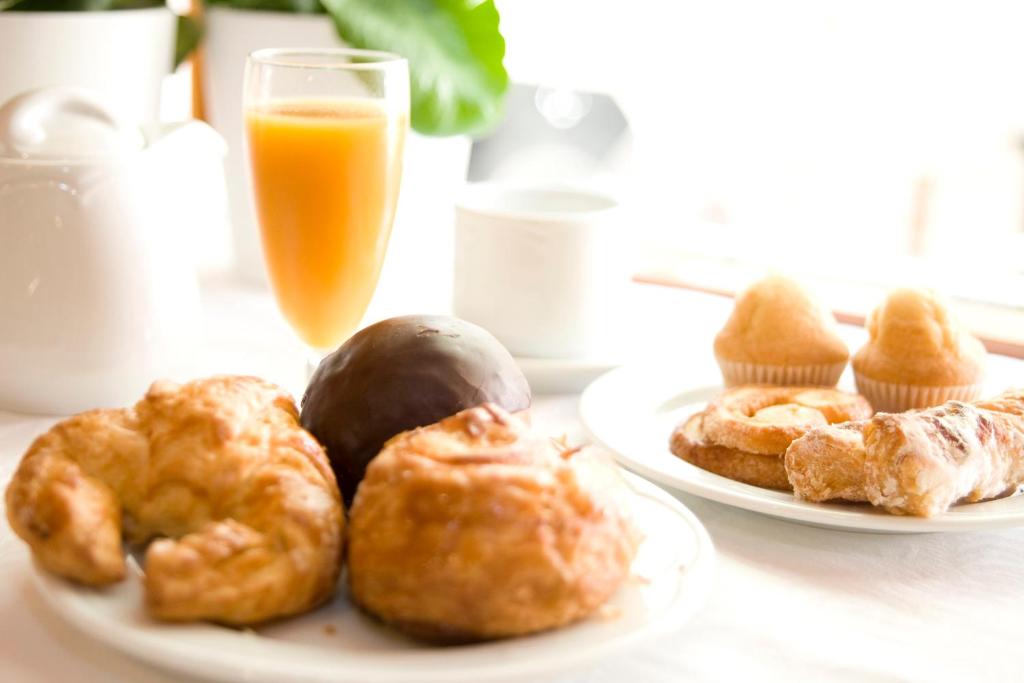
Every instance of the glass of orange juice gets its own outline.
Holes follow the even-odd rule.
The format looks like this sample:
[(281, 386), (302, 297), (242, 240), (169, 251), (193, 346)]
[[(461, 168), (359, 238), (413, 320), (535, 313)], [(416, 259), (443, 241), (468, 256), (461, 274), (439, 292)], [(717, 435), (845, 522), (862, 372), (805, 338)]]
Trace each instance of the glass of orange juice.
[(252, 183), (265, 260), (276, 301), (288, 323), (318, 358), (344, 341), (356, 330), (376, 287), (389, 238), (400, 185), (402, 152), (409, 119), (409, 80), (407, 62), (399, 56), (382, 52), (346, 49), (269, 49), (252, 52), (246, 64), (244, 111)]

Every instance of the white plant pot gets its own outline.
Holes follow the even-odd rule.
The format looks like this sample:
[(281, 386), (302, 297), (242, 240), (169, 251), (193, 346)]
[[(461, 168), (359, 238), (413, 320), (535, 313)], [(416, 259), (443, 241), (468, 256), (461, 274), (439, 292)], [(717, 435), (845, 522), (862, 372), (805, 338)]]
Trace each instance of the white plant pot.
[(165, 7), (148, 9), (80, 12), (0, 12), (0, 104), (24, 91), (52, 85), (65, 85), (89, 88), (98, 91), (108, 103), (130, 119), (142, 122), (158, 121), (161, 82), (172, 69), (176, 24), (176, 17)]
[[(454, 198), (464, 182), (468, 163), (470, 140), (466, 137), (433, 138), (412, 134), (407, 138), (401, 192), (390, 246), (378, 289), (365, 320), (373, 320), (401, 313), (448, 311), (451, 299)], [(269, 47), (329, 47), (342, 45), (328, 16), (240, 10), (210, 7), (206, 14), (205, 96), (209, 121), (228, 142), (227, 172), (237, 272), (248, 283), (266, 283), (250, 188), (243, 141), (242, 106), (244, 60), (251, 51)]]

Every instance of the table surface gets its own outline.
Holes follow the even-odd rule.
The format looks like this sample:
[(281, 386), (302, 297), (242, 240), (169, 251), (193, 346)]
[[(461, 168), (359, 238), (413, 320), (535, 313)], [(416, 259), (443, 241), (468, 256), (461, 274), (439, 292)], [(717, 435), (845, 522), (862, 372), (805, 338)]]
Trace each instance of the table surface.
[[(1010, 680), (1019, 678), (1019, 636), (1024, 629), (1024, 529), (956, 534), (878, 535), (825, 530), (781, 521), (682, 494), (676, 494), (706, 525), (718, 552), (716, 584), (704, 607), (680, 632), (566, 679), (574, 683), (699, 681), (762, 680), (904, 681)], [(0, 672), (2, 680), (33, 683), (56, 681), (165, 683), (182, 679), (150, 668), (97, 644), (64, 624), (44, 603), (31, 584), (29, 552), (4, 523), (0, 525)], [(302, 379), (301, 362), (266, 293), (220, 285), (205, 290), (208, 345), (196, 371), (257, 373), (295, 389)], [(629, 358), (693, 358), (694, 377), (706, 377), (711, 364), (711, 338), (728, 313), (728, 303), (709, 296), (638, 285), (630, 295), (638, 322), (630, 327)], [(55, 419), (0, 413), (0, 485), (5, 486), (24, 448)], [(536, 426), (550, 433), (581, 439), (576, 396), (536, 396), (533, 413)], [(1024, 384), (1024, 363), (993, 356), (990, 371), (995, 387)], [(863, 340), (863, 330), (844, 330), (854, 346)], [(397, 312), (377, 307), (379, 315)]]

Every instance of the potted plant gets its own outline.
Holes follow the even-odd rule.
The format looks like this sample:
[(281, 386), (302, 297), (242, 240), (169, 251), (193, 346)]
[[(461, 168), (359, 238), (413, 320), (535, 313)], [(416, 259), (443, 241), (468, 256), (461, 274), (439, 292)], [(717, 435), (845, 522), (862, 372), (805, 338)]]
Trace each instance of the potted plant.
[[(452, 197), (464, 180), (470, 143), (467, 135), (484, 129), (498, 119), (509, 80), (503, 65), (505, 43), (499, 29), (499, 16), (492, 0), (207, 0), (205, 15), (204, 68), (205, 101), (208, 118), (229, 143), (227, 166), (238, 270), (247, 281), (262, 281), (264, 277), (255, 223), (252, 214), (242, 142), (241, 94), (244, 59), (250, 51), (267, 47), (326, 47), (343, 45), (396, 52), (409, 59), (411, 82), (411, 123), (414, 133), (407, 139), (403, 183), (393, 237), (379, 290), (402, 287), (405, 306), (430, 306), (451, 286), (446, 263), (425, 263), (418, 257), (428, 240), (433, 247), (430, 252), (450, 255)], [(405, 284), (412, 275), (421, 284), (413, 291)]]
[(49, 85), (72, 85), (91, 88), (101, 92), (112, 105), (139, 121), (158, 120), (161, 80), (199, 39), (197, 26), (184, 18), (175, 17), (162, 0), (0, 0), (0, 43), (3, 55), (0, 59), (0, 104), (20, 92)]

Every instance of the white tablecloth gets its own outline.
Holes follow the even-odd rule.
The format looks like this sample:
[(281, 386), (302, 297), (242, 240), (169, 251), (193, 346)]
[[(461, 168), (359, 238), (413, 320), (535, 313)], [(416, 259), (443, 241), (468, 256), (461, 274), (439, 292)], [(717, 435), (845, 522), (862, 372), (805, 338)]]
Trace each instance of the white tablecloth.
[[(781, 521), (680, 494), (706, 526), (718, 550), (717, 581), (705, 607), (680, 632), (568, 678), (574, 683), (765, 680), (931, 681), (1019, 680), (1020, 642), (1024, 629), (1024, 529), (979, 533), (890, 536), (824, 530)], [(28, 551), (5, 524), (0, 524), (0, 680), (32, 683), (134, 681), (141, 683), (168, 683), (182, 678), (155, 670), (101, 646), (67, 626), (46, 607), (31, 585)], [(294, 387), (301, 373), (299, 361), (286, 364), (288, 339), (266, 295), (220, 288), (206, 296), (210, 346), (202, 371), (255, 372)], [(711, 338), (728, 311), (724, 300), (640, 286), (634, 294), (645, 325), (630, 328), (633, 355), (649, 358), (660, 352), (694, 359), (694, 376), (707, 376)], [(0, 413), (0, 485), (5, 486), (25, 446), (54, 420)], [(540, 429), (581, 438), (575, 396), (536, 397), (533, 418)], [(1024, 363), (994, 357), (990, 373), (997, 385), (1024, 384)], [(849, 329), (850, 341), (857, 344), (864, 333)]]

